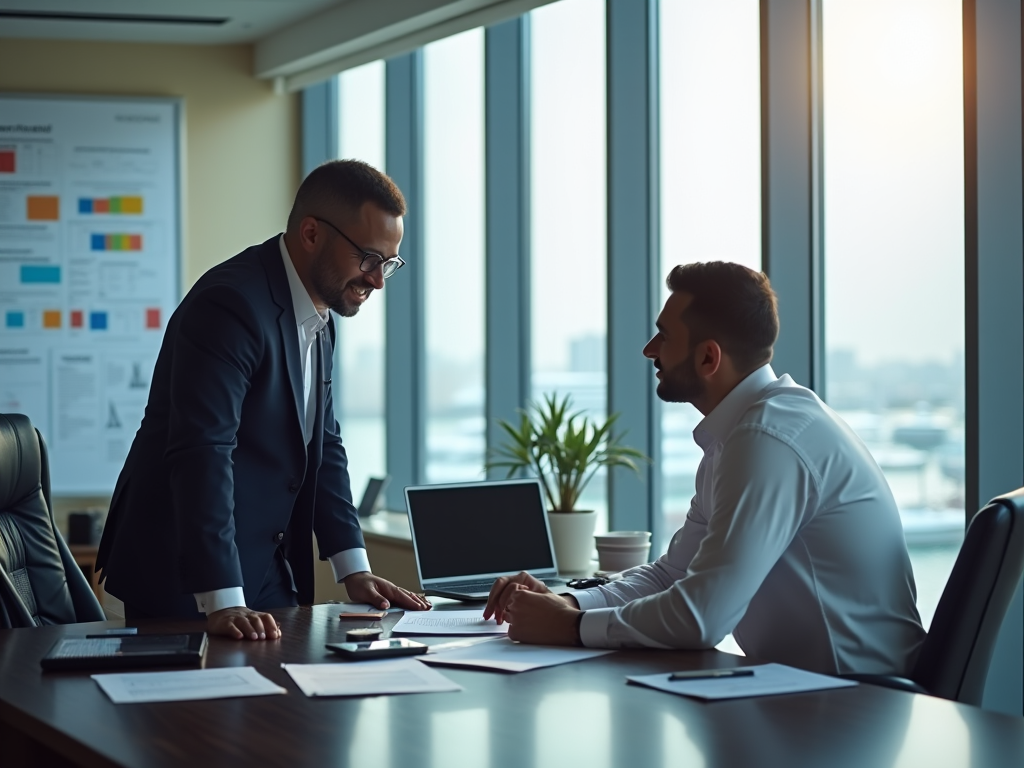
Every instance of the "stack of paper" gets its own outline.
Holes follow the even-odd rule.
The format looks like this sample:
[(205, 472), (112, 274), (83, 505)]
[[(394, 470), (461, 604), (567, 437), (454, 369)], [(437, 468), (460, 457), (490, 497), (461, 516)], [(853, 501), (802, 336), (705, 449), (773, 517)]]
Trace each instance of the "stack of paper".
[(414, 659), (403, 658), (353, 663), (306, 664), (282, 664), (284, 668), (304, 694), (311, 697), (332, 696), (353, 696), (461, 691), (463, 689), (438, 672), (423, 665)]
[(483, 620), (480, 610), (454, 610), (450, 611), (424, 611), (420, 612), (406, 611), (392, 629), (392, 634), (451, 635), (474, 635), (487, 634), (498, 635), (507, 634), (509, 625), (505, 623), (498, 625), (493, 619)]
[(670, 681), (668, 673), (626, 677), (629, 681), (671, 693), (709, 700), (775, 695), (856, 686), (856, 682), (810, 672), (780, 664), (772, 664), (735, 668), (753, 670), (754, 675), (731, 677)]
[(611, 653), (614, 651), (581, 648), (559, 647), (517, 644), (504, 637), (493, 642), (479, 643), (470, 646), (441, 651), (420, 658), (425, 664), (480, 668), (511, 672), (520, 672), (584, 660)]
[(287, 691), (261, 675), (252, 667), (220, 668), (136, 673), (91, 675), (92, 677), (114, 703), (165, 702), (282, 694)]

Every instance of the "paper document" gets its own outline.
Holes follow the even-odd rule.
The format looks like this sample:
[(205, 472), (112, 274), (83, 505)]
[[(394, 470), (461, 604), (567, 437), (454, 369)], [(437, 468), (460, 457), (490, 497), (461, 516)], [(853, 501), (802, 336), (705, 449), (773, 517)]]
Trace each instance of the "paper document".
[(611, 653), (614, 651), (569, 647), (557, 647), (517, 644), (505, 637), (492, 642), (480, 643), (466, 647), (444, 650), (421, 657), (421, 661), (427, 664), (482, 668), (510, 672), (520, 672), (584, 660)]
[(95, 681), (114, 703), (167, 702), (281, 694), (287, 691), (261, 675), (252, 667), (221, 668), (135, 673), (91, 675)]
[[(354, 613), (379, 612), (381, 608), (365, 603), (358, 603), (340, 602), (332, 604), (332, 609), (337, 609), (341, 613)], [(387, 613), (402, 611), (406, 609), (392, 606), (387, 609)]]
[(282, 664), (284, 668), (305, 695), (312, 697), (333, 696), (356, 696), (461, 691), (461, 687), (438, 672), (423, 665), (414, 659), (406, 658), (363, 662), (317, 664)]
[(754, 670), (754, 676), (732, 677), (723, 678), (669, 681), (669, 673), (626, 677), (630, 681), (671, 693), (711, 700), (775, 695), (856, 686), (856, 682), (810, 672), (792, 667), (775, 663), (763, 665), (736, 668)]
[(478, 635), (485, 634), (500, 635), (507, 634), (509, 625), (505, 623), (498, 625), (493, 618), (485, 621), (479, 610), (427, 611), (406, 611), (392, 629), (393, 634), (451, 635)]

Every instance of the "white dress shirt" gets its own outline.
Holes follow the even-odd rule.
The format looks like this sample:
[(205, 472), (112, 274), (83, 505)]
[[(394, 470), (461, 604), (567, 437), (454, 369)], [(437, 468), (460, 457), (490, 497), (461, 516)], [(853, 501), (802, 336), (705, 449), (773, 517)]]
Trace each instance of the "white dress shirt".
[[(329, 311), (323, 315), (317, 310), (296, 271), (289, 255), (282, 235), (279, 241), (282, 258), (286, 272), (295, 315), (303, 391), (304, 412), (302, 425), (304, 441), (307, 446), (312, 438), (316, 407), (316, 390), (311, 386), (315, 364), (313, 347), (319, 333), (325, 329), (330, 321)], [(196, 594), (195, 598), (200, 611), (208, 613), (228, 607), (245, 606), (243, 587), (231, 587)], [(332, 555), (328, 558), (337, 583), (354, 572), (371, 571), (365, 548), (353, 548)]]
[(862, 442), (814, 393), (764, 365), (745, 378), (694, 430), (694, 440), (705, 452), (696, 476), (696, 492), (683, 527), (674, 535), (666, 554), (655, 562), (628, 570), (620, 581), (573, 594), (585, 612), (579, 628), (583, 644), (593, 647), (713, 648), (730, 632), (747, 655), (823, 673), (908, 673), (925, 634), (916, 607), (916, 591), (899, 514), (884, 476)]

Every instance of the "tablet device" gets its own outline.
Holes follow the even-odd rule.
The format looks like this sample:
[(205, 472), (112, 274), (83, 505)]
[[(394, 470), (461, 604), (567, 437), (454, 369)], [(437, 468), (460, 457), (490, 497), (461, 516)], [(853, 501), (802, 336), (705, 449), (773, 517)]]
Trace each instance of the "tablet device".
[(325, 647), (349, 660), (364, 660), (423, 655), (427, 653), (429, 648), (426, 644), (402, 638), (388, 638), (390, 639), (360, 642), (328, 643)]
[(41, 667), (45, 670), (74, 670), (119, 669), (160, 666), (198, 666), (201, 662), (207, 646), (207, 636), (205, 632), (169, 635), (144, 635), (101, 637), (65, 637), (58, 640), (41, 660)]

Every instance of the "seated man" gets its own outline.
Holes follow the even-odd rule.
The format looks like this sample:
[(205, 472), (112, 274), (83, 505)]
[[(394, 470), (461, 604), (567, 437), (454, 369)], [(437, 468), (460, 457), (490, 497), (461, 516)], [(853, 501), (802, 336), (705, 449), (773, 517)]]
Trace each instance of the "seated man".
[(668, 277), (671, 294), (657, 322), (658, 332), (643, 350), (657, 370), (659, 397), (669, 402), (690, 402), (705, 416), (692, 434), (704, 453), (696, 475), (696, 491), (684, 525), (673, 537), (666, 554), (655, 562), (626, 571), (621, 580), (571, 595), (556, 596), (527, 574), (500, 578), (493, 587), (483, 615), (510, 622), (510, 637), (524, 642), (605, 647), (711, 649), (730, 632), (744, 652), (761, 660), (784, 663), (822, 673), (908, 673), (925, 634), (915, 604), (915, 586), (897, 507), (884, 476), (861, 441), (813, 392), (796, 384), (787, 374), (778, 379), (769, 364), (779, 327), (775, 295), (764, 275), (733, 263), (712, 262), (675, 267)]

